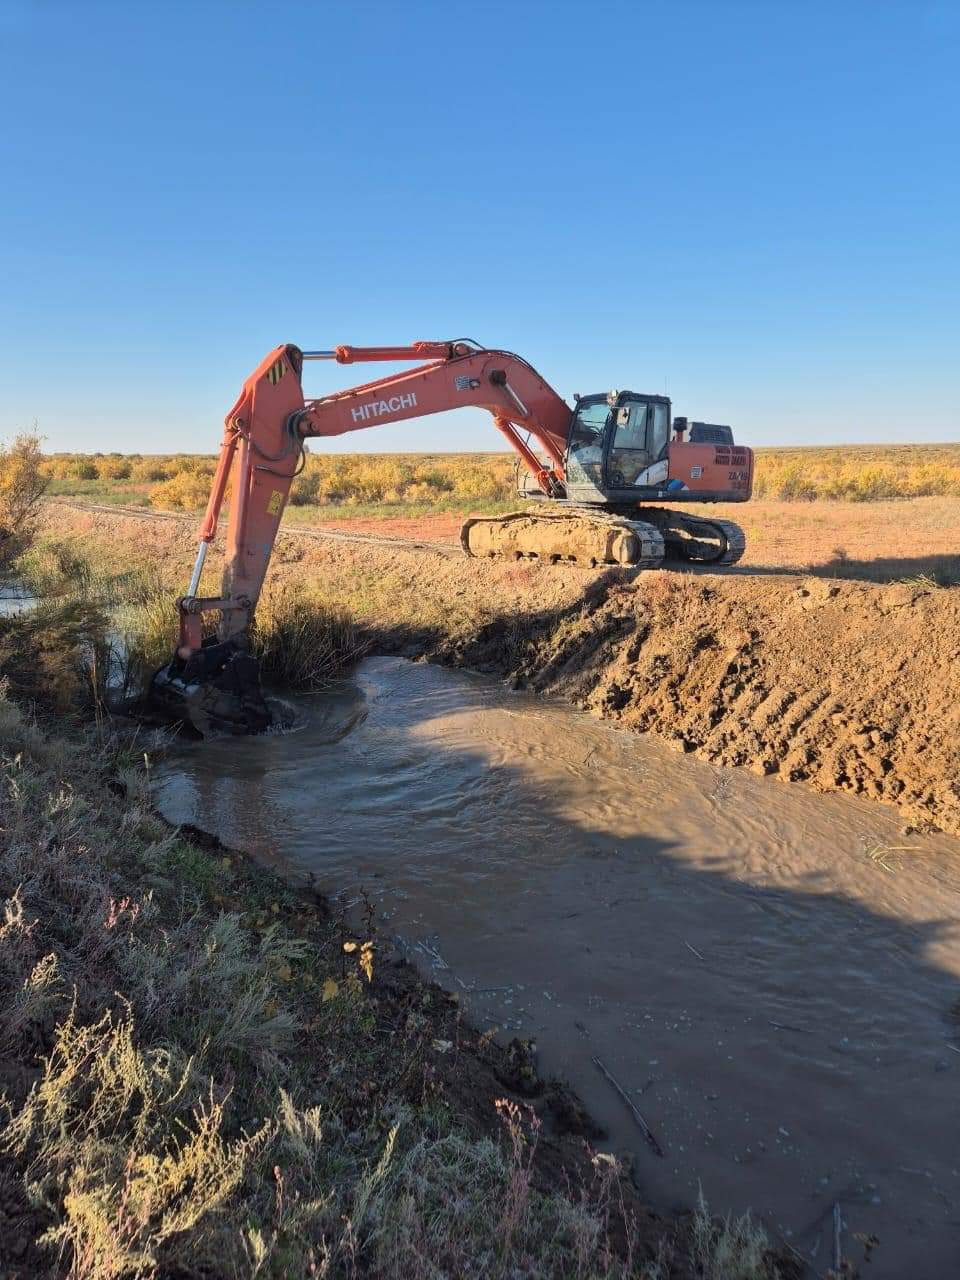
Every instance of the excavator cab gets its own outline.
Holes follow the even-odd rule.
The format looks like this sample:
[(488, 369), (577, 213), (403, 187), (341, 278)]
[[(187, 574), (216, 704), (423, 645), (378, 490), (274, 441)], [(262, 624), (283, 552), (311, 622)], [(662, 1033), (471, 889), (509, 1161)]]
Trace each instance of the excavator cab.
[(573, 501), (603, 505), (628, 503), (662, 490), (667, 485), (672, 403), (667, 397), (625, 391), (585, 396), (579, 399), (571, 421), (565, 464), (567, 498)]

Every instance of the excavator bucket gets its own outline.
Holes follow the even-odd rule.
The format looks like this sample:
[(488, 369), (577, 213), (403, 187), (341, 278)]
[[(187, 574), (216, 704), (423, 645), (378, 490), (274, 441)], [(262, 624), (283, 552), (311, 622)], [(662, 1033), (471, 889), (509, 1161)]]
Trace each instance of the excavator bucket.
[(262, 732), (271, 726), (273, 718), (261, 687), (259, 662), (253, 655), (233, 641), (219, 642), (214, 636), (186, 659), (176, 656), (155, 674), (151, 684), (149, 704), (166, 719), (187, 725), (203, 737), (218, 734), (254, 734)]

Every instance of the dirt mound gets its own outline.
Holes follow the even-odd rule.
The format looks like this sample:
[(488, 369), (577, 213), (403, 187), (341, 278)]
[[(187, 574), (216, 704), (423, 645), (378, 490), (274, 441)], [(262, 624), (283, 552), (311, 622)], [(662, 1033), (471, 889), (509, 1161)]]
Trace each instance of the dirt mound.
[(960, 594), (924, 587), (879, 587), (809, 578), (696, 577), (658, 572), (628, 581), (606, 580), (589, 590), (580, 608), (536, 626), (519, 661), (511, 661), (495, 625), (456, 649), (461, 662), (503, 670), (516, 684), (565, 696), (588, 709), (638, 731), (654, 732), (719, 765), (748, 766), (761, 773), (894, 803), (916, 823), (956, 832), (960, 825)]
[[(879, 585), (806, 576), (612, 571), (599, 573), (467, 560), (403, 546), (345, 544), (290, 530), (281, 535), (271, 573), (314, 584), (327, 600), (350, 609), (379, 649), (494, 672), (521, 686), (560, 695), (636, 731), (654, 732), (720, 765), (738, 765), (828, 791), (845, 791), (894, 804), (915, 824), (960, 833), (960, 591), (924, 583)], [(86, 547), (119, 564), (143, 553), (143, 519), (49, 504), (48, 531), (58, 538), (81, 536)], [(187, 578), (195, 549), (193, 525), (168, 520), (155, 526), (150, 555)]]

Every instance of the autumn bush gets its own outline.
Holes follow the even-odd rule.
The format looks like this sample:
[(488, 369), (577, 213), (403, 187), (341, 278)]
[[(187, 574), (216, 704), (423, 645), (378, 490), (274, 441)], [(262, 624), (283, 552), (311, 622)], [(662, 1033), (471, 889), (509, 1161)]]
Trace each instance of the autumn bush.
[(175, 473), (169, 479), (158, 485), (151, 491), (149, 500), (151, 505), (159, 509), (191, 511), (200, 511), (205, 507), (209, 497), (211, 485), (209, 476), (196, 469), (185, 469)]
[(158, 483), (170, 479), (174, 472), (171, 466), (164, 458), (142, 458), (132, 463), (131, 478), (136, 483)]
[(293, 505), (354, 505), (415, 503), (427, 506), (455, 501), (507, 501), (513, 495), (513, 461), (505, 455), (395, 456), (358, 455), (309, 456), (304, 470), (294, 482), (290, 500)]
[(9, 446), (0, 447), (0, 574), (9, 573), (16, 559), (30, 546), (35, 533), (40, 512), (40, 503), (47, 486), (48, 478), (42, 467), (42, 456), (39, 437), (31, 434), (19, 435)]
[(960, 447), (948, 446), (866, 446), (797, 449), (762, 449), (757, 451), (754, 482), (754, 497), (790, 501), (829, 500), (863, 502), (933, 496), (960, 496)]
[[(314, 454), (308, 454), (303, 471), (294, 479), (289, 500), (292, 508), (337, 507), (343, 514), (386, 515), (399, 508), (426, 513), (433, 509), (465, 512), (475, 507), (506, 509), (515, 500), (515, 459), (510, 454)], [(960, 445), (860, 446), (757, 449), (754, 494), (757, 498), (796, 502), (823, 500), (862, 502), (935, 496), (960, 497)], [(56, 494), (75, 492), (79, 495), (142, 502), (146, 486), (148, 501), (158, 509), (198, 511), (205, 505), (216, 462), (212, 455), (118, 456), (112, 455), (54, 455), (42, 464)]]
[(120, 455), (110, 455), (96, 459), (97, 477), (104, 480), (125, 480), (130, 478), (132, 469), (132, 463), (130, 459)]

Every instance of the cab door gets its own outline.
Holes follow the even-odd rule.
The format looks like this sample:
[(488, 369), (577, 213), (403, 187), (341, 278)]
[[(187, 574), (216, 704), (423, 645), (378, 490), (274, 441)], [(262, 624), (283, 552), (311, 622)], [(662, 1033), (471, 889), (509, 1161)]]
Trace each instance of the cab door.
[(670, 424), (669, 403), (661, 400), (647, 400), (637, 398), (619, 406), (615, 411), (615, 424), (608, 453), (606, 472), (607, 489), (610, 494), (632, 496), (633, 491), (656, 488), (666, 482), (668, 469), (668, 455)]
[(600, 502), (604, 501), (604, 456), (608, 423), (611, 418), (611, 410), (606, 397), (594, 397), (580, 401), (572, 421), (565, 465), (567, 497), (577, 501)]

